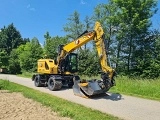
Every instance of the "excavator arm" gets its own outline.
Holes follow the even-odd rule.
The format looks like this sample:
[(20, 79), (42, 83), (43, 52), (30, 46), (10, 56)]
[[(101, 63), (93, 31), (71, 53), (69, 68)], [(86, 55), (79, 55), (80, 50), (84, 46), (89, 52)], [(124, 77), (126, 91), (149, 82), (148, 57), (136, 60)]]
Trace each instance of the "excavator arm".
[(108, 63), (106, 50), (105, 46), (105, 42), (104, 33), (103, 29), (100, 23), (98, 22), (95, 23), (95, 28), (96, 34), (94, 38), (95, 45), (97, 50), (100, 61), (101, 68), (103, 73), (101, 74), (105, 75), (103, 74), (108, 74), (109, 79), (112, 81), (113, 84), (114, 82), (113, 78), (115, 74), (114, 68), (113, 70), (111, 67), (109, 67)]

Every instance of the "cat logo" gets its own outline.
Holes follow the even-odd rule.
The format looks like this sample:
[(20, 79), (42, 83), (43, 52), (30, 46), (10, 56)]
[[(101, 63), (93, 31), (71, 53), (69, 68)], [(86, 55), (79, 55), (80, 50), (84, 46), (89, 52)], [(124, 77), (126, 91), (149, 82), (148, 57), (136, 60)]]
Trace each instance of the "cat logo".
[(81, 42), (78, 40), (76, 40), (75, 43), (77, 45)]

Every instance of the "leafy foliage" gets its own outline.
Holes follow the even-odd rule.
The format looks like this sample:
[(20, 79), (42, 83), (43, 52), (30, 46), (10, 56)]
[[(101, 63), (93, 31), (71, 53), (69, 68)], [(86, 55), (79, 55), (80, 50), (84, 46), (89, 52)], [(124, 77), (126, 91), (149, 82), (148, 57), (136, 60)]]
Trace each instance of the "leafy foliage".
[(5, 49), (5, 52), (6, 50), (7, 54), (11, 54), (9, 53), (13, 50), (12, 49), (16, 48), (23, 43), (23, 40), (19, 31), (14, 27), (13, 23), (11, 24), (6, 27), (4, 25), (4, 28), (2, 28), (0, 34), (1, 32), (0, 37), (0, 38), (2, 42), (0, 42), (0, 48)]
[(70, 39), (76, 39), (79, 35), (80, 37), (80, 35), (84, 30), (84, 26), (80, 21), (80, 16), (78, 12), (76, 10), (68, 19), (69, 23), (66, 24), (63, 29), (64, 29), (65, 32), (68, 32), (67, 37)]
[(99, 71), (100, 71), (100, 67), (98, 58), (96, 57), (96, 53), (93, 51), (91, 51), (88, 49), (84, 50), (80, 50), (79, 53), (79, 74), (82, 75), (90, 76), (94, 75), (94, 76), (98, 75)]
[[(131, 72), (134, 67), (133, 65), (136, 63), (135, 57), (136, 58), (138, 57), (136, 53), (137, 49), (141, 48), (144, 44), (144, 46), (148, 44), (149, 46), (150, 42), (151, 41), (147, 41), (143, 42), (145, 38), (148, 33), (149, 27), (151, 26), (151, 22), (150, 19), (152, 16), (156, 11), (155, 6), (156, 6), (156, 2), (152, 0), (130, 0), (126, 1), (116, 0), (112, 0), (117, 6), (119, 9), (117, 16), (119, 20), (119, 24), (118, 27), (120, 31), (122, 34), (119, 36), (122, 40), (123, 39), (122, 43), (121, 47), (122, 45), (121, 52), (122, 50), (123, 59), (125, 59), (127, 68), (126, 70), (127, 72)], [(143, 53), (143, 48), (141, 52)], [(124, 35), (123, 33), (124, 31), (125, 33)], [(124, 36), (121, 36), (122, 35)]]
[[(137, 55), (140, 57), (137, 57), (137, 65), (135, 67), (136, 70), (135, 70), (138, 75), (141, 75), (141, 77), (155, 78), (160, 76), (160, 69), (159, 71), (160, 63), (160, 53), (159, 55), (160, 51), (159, 47), (160, 39), (159, 34), (158, 32), (154, 33), (152, 33), (148, 34), (151, 35), (143, 41), (145, 42), (146, 40), (150, 42), (143, 43), (143, 48), (141, 45), (141, 50), (137, 51)], [(150, 44), (145, 44), (148, 43)]]
[(8, 63), (8, 59), (7, 52), (4, 50), (0, 50), (0, 66), (5, 68), (6, 66), (7, 68)]
[[(12, 50), (18, 48), (21, 44), (25, 44), (29, 39), (22, 39), (20, 32), (17, 30), (13, 23), (11, 24), (6, 27), (5, 26), (1, 29), (0, 34), (0, 67), (8, 68), (9, 69), (11, 73), (18, 73), (15, 71), (19, 68), (17, 64), (18, 64), (17, 60), (18, 59), (14, 60), (16, 56), (15, 52), (12, 52)], [(17, 67), (17, 69), (14, 68)], [(12, 71), (11, 69), (12, 67)], [(16, 72), (13, 72), (14, 71)]]
[(42, 58), (43, 52), (43, 50), (37, 38), (33, 38), (29, 43), (28, 41), (25, 45), (21, 45), (17, 50), (20, 64), (20, 66), (23, 72), (24, 71), (29, 71), (33, 72), (36, 71), (37, 65), (37, 60), (41, 58)]
[(45, 55), (43, 55), (47, 58), (55, 59), (57, 57), (58, 53), (58, 46), (61, 45), (66, 44), (68, 41), (66, 37), (62, 37), (56, 36), (57, 37), (52, 37), (48, 34), (50, 33), (48, 32), (44, 35), (45, 37), (44, 52)]
[(16, 74), (17, 74), (21, 73), (21, 69), (20, 64), (18, 57), (18, 54), (16, 49), (13, 49), (11, 52), (10, 56), (8, 70), (9, 68), (9, 73)]

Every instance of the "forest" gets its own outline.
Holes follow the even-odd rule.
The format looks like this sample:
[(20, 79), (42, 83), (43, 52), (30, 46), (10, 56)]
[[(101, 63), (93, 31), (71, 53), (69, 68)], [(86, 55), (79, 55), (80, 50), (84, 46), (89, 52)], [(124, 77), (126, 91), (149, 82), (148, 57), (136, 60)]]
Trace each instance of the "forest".
[[(57, 53), (58, 45), (62, 44), (66, 44), (73, 40), (74, 40), (86, 30), (93, 30), (93, 28), (95, 21), (99, 21), (102, 25), (105, 33), (106, 47), (106, 51), (108, 58), (108, 65), (115, 69), (118, 75), (124, 75), (132, 77), (150, 78), (154, 79), (155, 78), (160, 77), (160, 31), (157, 29), (151, 27), (152, 23), (151, 19), (154, 14), (158, 11), (157, 5), (157, 1), (151, 0), (109, 0), (108, 4), (100, 4), (96, 6), (93, 10), (93, 16), (86, 16), (84, 20), (80, 20), (80, 15), (78, 11), (75, 11), (67, 18), (66, 23), (62, 29), (67, 34), (64, 36), (50, 36), (49, 31), (44, 32), (44, 43), (42, 46), (39, 41), (36, 37), (31, 39), (22, 37), (20, 32), (13, 23), (10, 24), (0, 29), (0, 68), (6, 68), (9, 74), (20, 74), (24, 72), (36, 72), (37, 66), (37, 60), (41, 58), (49, 58), (54, 59), (57, 57)], [(97, 76), (101, 68), (100, 69), (99, 59), (93, 42), (89, 42), (81, 48), (76, 51), (78, 53), (79, 71), (79, 75), (93, 76)]]

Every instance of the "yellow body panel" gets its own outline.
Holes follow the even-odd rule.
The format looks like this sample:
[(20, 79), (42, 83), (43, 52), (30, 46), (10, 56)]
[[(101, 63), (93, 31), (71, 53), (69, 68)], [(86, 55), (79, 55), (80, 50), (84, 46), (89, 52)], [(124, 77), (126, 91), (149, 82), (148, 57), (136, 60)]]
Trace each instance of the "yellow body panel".
[(88, 82), (84, 83), (79, 83), (79, 86), (85, 87), (88, 86)]
[(58, 74), (57, 67), (59, 67), (55, 64), (54, 60), (50, 59), (39, 59), (38, 62), (38, 67), (37, 72), (39, 73), (52, 74)]

